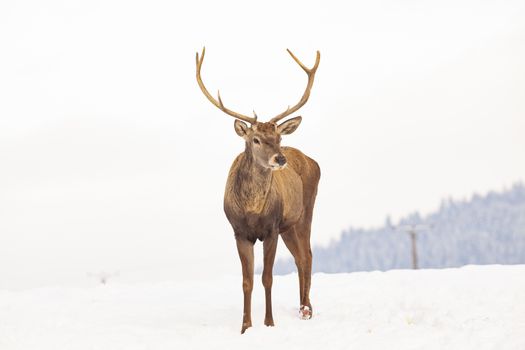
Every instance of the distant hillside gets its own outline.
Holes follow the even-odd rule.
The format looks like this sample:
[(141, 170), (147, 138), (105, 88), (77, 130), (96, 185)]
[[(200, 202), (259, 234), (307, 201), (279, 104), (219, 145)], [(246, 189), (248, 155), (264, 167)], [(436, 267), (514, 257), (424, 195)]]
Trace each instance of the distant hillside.
[[(419, 224), (430, 227), (417, 235), (417, 248), (420, 268), (440, 268), (461, 266), (467, 264), (525, 264), (525, 186), (520, 183), (501, 193), (491, 192), (484, 196), (475, 195), (468, 201), (443, 200), (438, 211), (422, 218), (419, 213), (414, 213), (402, 219), (394, 226), (387, 217), (383, 227), (371, 229), (362, 229), (350, 228), (342, 233), (341, 237), (326, 247), (313, 247), (314, 261), (313, 271), (318, 272), (343, 272), (400, 269), (411, 268), (411, 242), (408, 234), (396, 228), (404, 225)], [(296, 270), (293, 260), (278, 260), (275, 265), (275, 274), (285, 274)]]

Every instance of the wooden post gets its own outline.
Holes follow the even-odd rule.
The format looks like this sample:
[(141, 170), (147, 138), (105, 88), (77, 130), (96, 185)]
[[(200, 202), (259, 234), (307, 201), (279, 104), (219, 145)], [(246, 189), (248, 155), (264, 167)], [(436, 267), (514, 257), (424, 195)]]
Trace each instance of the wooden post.
[(417, 234), (415, 230), (410, 230), (409, 233), (411, 239), (412, 253), (412, 268), (414, 269), (418, 269), (418, 264), (417, 245)]
[(417, 235), (419, 232), (431, 229), (433, 225), (431, 224), (409, 224), (407, 225), (403, 225), (395, 227), (396, 226), (392, 226), (392, 229), (396, 231), (402, 231), (406, 233), (410, 236), (411, 244), (412, 269), (419, 269), (418, 257), (417, 246)]

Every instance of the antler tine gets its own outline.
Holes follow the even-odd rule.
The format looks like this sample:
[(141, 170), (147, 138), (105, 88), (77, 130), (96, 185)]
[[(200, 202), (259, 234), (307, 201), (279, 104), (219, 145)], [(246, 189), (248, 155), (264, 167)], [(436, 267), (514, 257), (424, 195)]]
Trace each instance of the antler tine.
[(233, 111), (225, 107), (220, 96), (220, 94), (218, 91), (218, 101), (209, 93), (204, 84), (201, 77), (201, 69), (205, 53), (205, 47), (203, 47), (202, 53), (200, 57), (198, 51), (196, 54), (196, 78), (199, 86), (201, 90), (210, 102), (218, 108), (227, 114), (236, 118), (247, 122), (253, 124), (257, 122), (257, 117), (253, 118)]
[(305, 66), (288, 48), (287, 50), (288, 52), (297, 64), (307, 73), (308, 77), (308, 82), (304, 93), (300, 100), (296, 105), (291, 108), (288, 106), (287, 110), (273, 118), (269, 121), (275, 123), (287, 116), (293, 113), (299, 109), (308, 101), (310, 94), (311, 89), (313, 85), (315, 74), (320, 62), (320, 53), (321, 52), (317, 51), (316, 60), (314, 66), (310, 69)]

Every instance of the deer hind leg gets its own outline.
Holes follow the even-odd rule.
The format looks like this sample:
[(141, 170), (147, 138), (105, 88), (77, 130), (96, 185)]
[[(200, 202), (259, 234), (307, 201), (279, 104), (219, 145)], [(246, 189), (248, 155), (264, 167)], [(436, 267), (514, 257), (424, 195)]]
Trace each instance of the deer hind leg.
[(300, 311), (302, 319), (311, 319), (313, 311), (309, 296), (310, 289), (311, 285), (312, 263), (312, 254), (309, 240), (300, 242), (303, 248), (305, 257), (304, 278), (304, 288), (302, 296), (301, 303)]
[(253, 243), (245, 239), (238, 238), (236, 239), (237, 247), (242, 266), (243, 284), (242, 283), (244, 297), (243, 318), (241, 330), (242, 335), (248, 328), (252, 326), (251, 317), (251, 298), (253, 287), (254, 261)]
[(298, 237), (300, 246), (305, 258), (304, 267), (304, 284), (305, 284), (301, 300), (300, 314), (303, 319), (311, 319), (313, 312), (309, 296), (311, 284), (312, 266), (312, 252), (310, 243), (311, 225), (314, 205), (317, 188), (315, 187), (312, 193), (305, 195), (305, 198), (310, 198), (310, 200), (306, 206), (301, 219), (297, 226)]
[[(300, 314), (301, 318), (308, 319), (312, 317), (312, 307), (309, 298), (309, 292), (311, 281), (311, 274), (312, 258), (309, 241), (309, 231), (307, 235), (302, 232), (305, 235), (300, 235), (298, 229), (297, 224), (285, 233), (281, 234), (281, 236), (287, 247), (293, 256), (298, 270), (300, 302)], [(305, 239), (307, 244), (304, 243)]]
[(271, 292), (273, 280), (272, 272), (275, 258), (278, 239), (278, 235), (272, 235), (271, 237), (267, 237), (264, 241), (263, 245), (264, 259), (264, 266), (262, 276), (262, 282), (265, 289), (265, 295), (266, 307), (264, 324), (267, 326), (274, 326), (272, 310)]

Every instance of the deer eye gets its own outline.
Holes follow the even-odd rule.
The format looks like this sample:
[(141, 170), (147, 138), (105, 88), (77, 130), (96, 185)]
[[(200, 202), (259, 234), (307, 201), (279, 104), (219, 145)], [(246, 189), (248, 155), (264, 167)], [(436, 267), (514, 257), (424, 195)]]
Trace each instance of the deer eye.
[(254, 145), (255, 144), (260, 144), (260, 143), (259, 139), (255, 138), (253, 140)]

